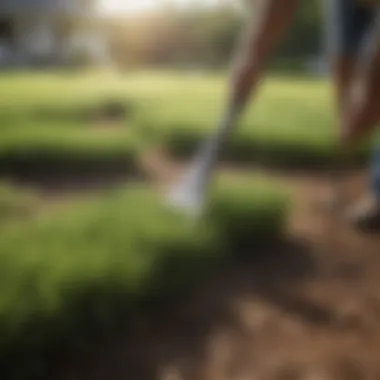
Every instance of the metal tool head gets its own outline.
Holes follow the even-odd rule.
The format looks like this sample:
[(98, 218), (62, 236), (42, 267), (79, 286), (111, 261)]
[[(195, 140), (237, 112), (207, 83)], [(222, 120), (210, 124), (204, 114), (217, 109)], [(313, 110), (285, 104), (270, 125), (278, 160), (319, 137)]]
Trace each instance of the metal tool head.
[(170, 189), (167, 193), (165, 197), (167, 204), (171, 207), (183, 212), (187, 215), (191, 217), (199, 217), (202, 212), (204, 201), (204, 196), (197, 188), (194, 184), (193, 178), (187, 177), (185, 175), (185, 178)]
[(226, 113), (217, 128), (205, 141), (202, 145), (199, 152), (192, 163), (182, 179), (169, 190), (166, 196), (166, 200), (169, 205), (178, 209), (193, 217), (198, 217), (202, 215), (209, 185), (211, 181), (213, 172), (218, 161), (219, 154), (222, 146), (226, 141), (230, 132), (235, 125), (235, 120), (240, 111), (240, 106), (227, 107)]

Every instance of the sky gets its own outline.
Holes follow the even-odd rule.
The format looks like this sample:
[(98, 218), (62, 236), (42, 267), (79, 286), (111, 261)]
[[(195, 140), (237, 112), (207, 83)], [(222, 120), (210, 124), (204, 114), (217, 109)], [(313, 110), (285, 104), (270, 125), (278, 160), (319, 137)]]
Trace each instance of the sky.
[[(101, 12), (109, 14), (116, 14), (121, 13), (132, 14), (151, 10), (155, 8), (160, 2), (160, 0), (98, 0)], [(188, 5), (195, 1), (193, 0), (165, 0), (168, 2), (172, 2), (176, 4), (183, 5)], [(197, 0), (198, 3), (204, 3), (205, 5), (209, 5), (217, 2), (220, 0)]]

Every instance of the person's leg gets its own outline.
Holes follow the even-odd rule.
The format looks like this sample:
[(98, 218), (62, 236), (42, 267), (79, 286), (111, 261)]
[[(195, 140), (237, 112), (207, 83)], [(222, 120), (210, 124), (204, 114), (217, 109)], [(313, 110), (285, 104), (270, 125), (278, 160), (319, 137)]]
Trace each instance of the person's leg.
[[(337, 111), (338, 119), (342, 119), (345, 113), (346, 107), (349, 107), (348, 100), (348, 95), (351, 90), (353, 82), (355, 69), (361, 48), (370, 30), (375, 17), (376, 11), (375, 7), (370, 7), (355, 0), (331, 0), (330, 7), (330, 34), (332, 37), (333, 49), (331, 52), (332, 73), (336, 99)], [(364, 230), (375, 229), (380, 229), (380, 148), (374, 150), (371, 167), (371, 174), (370, 187), (371, 197), (365, 200), (355, 207), (349, 214), (350, 221), (357, 227)]]
[[(375, 120), (376, 124), (380, 119), (379, 111), (380, 99), (380, 66), (373, 74), (371, 69), (368, 70), (367, 79), (371, 84), (369, 91), (370, 97), (372, 100), (369, 109), (370, 119)], [(374, 146), (371, 174), (371, 186), (372, 192), (377, 203), (380, 205), (380, 136), (375, 136), (375, 148)], [(368, 41), (369, 49), (373, 49), (367, 57), (370, 61), (369, 65), (375, 68), (379, 66), (379, 55), (378, 51), (380, 48), (380, 8), (378, 8), (375, 21), (373, 27), (371, 39)]]
[(371, 189), (375, 199), (376, 199), (377, 203), (380, 203), (380, 146), (376, 145), (373, 151), (373, 157), (371, 171), (372, 174), (371, 179)]
[[(380, 121), (380, 60), (379, 50), (380, 48), (380, 14), (379, 7), (374, 8), (373, 18), (367, 38), (360, 51), (359, 64), (355, 74), (358, 76), (360, 84), (365, 87), (365, 95), (362, 100), (354, 104), (349, 109), (346, 116), (348, 130), (360, 131), (354, 135), (359, 137), (372, 130), (375, 125)], [(352, 213), (351, 221), (362, 230), (369, 232), (380, 232), (380, 145), (379, 136), (375, 136), (370, 169), (370, 181), (369, 185), (370, 197)]]
[(360, 48), (369, 30), (374, 18), (374, 12), (373, 7), (369, 7), (356, 0), (327, 0), (329, 46), (329, 55), (332, 74), (332, 79), (334, 87), (338, 118), (343, 117), (348, 95), (352, 84), (355, 68)]
[(349, 221), (358, 229), (365, 232), (380, 232), (380, 145), (375, 145), (372, 153), (370, 169), (369, 192), (369, 196), (364, 197), (359, 203), (349, 210), (348, 215)]
[[(371, 33), (362, 53), (360, 69), (358, 72), (361, 77), (361, 84), (364, 84), (366, 89), (366, 95), (363, 100), (353, 107), (348, 114), (349, 123), (345, 125), (348, 129), (357, 128), (363, 131), (359, 136), (366, 132), (370, 131), (380, 120), (380, 63), (379, 59), (380, 39), (380, 14), (378, 10), (376, 18), (376, 22), (371, 30)], [(375, 138), (370, 169), (370, 198), (364, 203), (362, 208), (359, 207), (353, 214), (352, 220), (356, 226), (365, 231), (370, 232), (380, 232), (380, 143), (379, 136), (376, 132)]]

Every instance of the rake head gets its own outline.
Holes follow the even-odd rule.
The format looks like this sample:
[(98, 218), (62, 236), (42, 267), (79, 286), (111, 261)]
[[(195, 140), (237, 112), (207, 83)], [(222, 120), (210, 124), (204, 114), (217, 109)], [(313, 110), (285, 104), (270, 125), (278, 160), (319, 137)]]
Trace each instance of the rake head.
[(183, 178), (168, 191), (165, 197), (168, 205), (192, 217), (197, 218), (201, 216), (204, 206), (206, 195), (206, 188), (207, 184), (204, 175), (204, 165), (199, 165), (199, 163), (195, 163), (185, 174)]
[(240, 106), (228, 107), (226, 113), (218, 126), (214, 132), (202, 145), (199, 152), (195, 157), (194, 161), (182, 179), (167, 193), (166, 200), (169, 205), (195, 218), (200, 217), (203, 211), (208, 191), (207, 191), (212, 178), (213, 173), (218, 160), (221, 148), (227, 140), (229, 134), (235, 125), (235, 120), (240, 111)]

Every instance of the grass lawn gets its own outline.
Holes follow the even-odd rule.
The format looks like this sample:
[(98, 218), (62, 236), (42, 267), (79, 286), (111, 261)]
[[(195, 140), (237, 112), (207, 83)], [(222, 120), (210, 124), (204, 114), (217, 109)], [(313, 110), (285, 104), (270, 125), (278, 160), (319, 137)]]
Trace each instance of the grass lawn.
[[(337, 131), (334, 119), (333, 97), (327, 80), (300, 78), (282, 78), (269, 78), (264, 84), (260, 95), (255, 103), (248, 106), (240, 122), (239, 127), (225, 153), (227, 159), (239, 162), (261, 162), (269, 164), (297, 166), (329, 166), (336, 158), (336, 139)], [(187, 157), (195, 151), (204, 137), (215, 128), (221, 116), (227, 91), (226, 78), (219, 75), (201, 77), (181, 75), (153, 75), (141, 77), (136, 76), (129, 84), (142, 95), (149, 83), (154, 89), (147, 106), (137, 113), (137, 121), (146, 137), (166, 148), (173, 155), (179, 157)], [(354, 161), (366, 159), (368, 142), (366, 142), (353, 153)]]
[[(93, 167), (108, 162), (110, 166), (123, 160), (128, 162), (130, 167), (136, 166), (135, 157), (143, 147), (160, 145), (164, 147), (174, 156), (187, 157), (195, 151), (204, 137), (214, 128), (221, 115), (227, 90), (226, 77), (219, 74), (201, 76), (189, 73), (136, 71), (123, 75), (108, 73), (77, 73), (3, 74), (0, 78), (4, 90), (0, 96), (0, 128), (2, 135), (0, 146), (0, 162), (3, 167), (36, 170), (49, 161), (53, 167), (73, 169)], [(327, 80), (286, 78), (272, 78), (265, 82), (260, 96), (254, 105), (250, 105), (240, 121), (240, 125), (225, 153), (227, 159), (239, 162), (261, 161), (265, 163), (312, 166), (330, 164), (336, 157), (333, 99)], [(88, 114), (115, 100), (129, 111), (118, 123), (118, 128), (107, 129), (101, 128), (88, 120)], [(367, 151), (366, 144), (354, 155), (355, 159), (365, 158)]]
[[(139, 147), (131, 117), (133, 110), (126, 93), (118, 91), (117, 81), (99, 80), (99, 75), (83, 75), (58, 73), (25, 74), (2, 74), (0, 80), (4, 90), (0, 96), (0, 168), (2, 172), (10, 172), (24, 175), (37, 172), (52, 175), (80, 173), (92, 171), (108, 171), (118, 167), (125, 171), (136, 170)], [(115, 102), (122, 112), (116, 120), (109, 121)]]
[(91, 339), (116, 331), (133, 319), (168, 297), (177, 296), (201, 281), (223, 257), (237, 254), (242, 250), (260, 242), (274, 239), (281, 233), (286, 215), (287, 196), (281, 190), (265, 182), (245, 178), (240, 180), (217, 182), (203, 222), (197, 227), (183, 217), (164, 208), (156, 196), (149, 189), (137, 186), (110, 192), (102, 197), (86, 201), (72, 209), (43, 215), (33, 220), (9, 222), (0, 232), (0, 330), (0, 364), (5, 378), (40, 378), (49, 359), (58, 347), (85, 350)]
[(5, 182), (0, 184), (0, 228), (4, 227), (5, 223), (15, 220), (24, 219), (25, 217), (32, 216), (38, 207), (39, 203), (39, 200), (36, 194), (33, 194), (29, 189), (28, 191), (19, 189), (12, 186)]
[[(179, 295), (201, 281), (221, 259), (248, 251), (261, 242), (275, 239), (281, 233), (287, 213), (287, 198), (276, 184), (257, 179), (243, 178), (234, 180), (221, 178), (215, 187), (203, 221), (197, 228), (187, 220), (164, 209), (151, 190), (131, 183), (129, 189), (114, 190), (64, 210), (60, 209), (21, 220), (14, 217), (34, 207), (34, 198), (5, 187), (0, 193), (0, 217), (7, 222), (0, 230), (0, 364), (5, 378), (30, 378), (32, 373), (39, 379), (52, 353), (60, 346), (70, 349), (86, 350), (92, 338), (117, 331), (163, 300)], [(80, 73), (1, 74), (2, 91), (0, 95), (0, 170), (27, 174), (34, 172), (49, 174), (102, 169), (108, 171), (122, 163), (123, 167), (138, 168), (138, 154), (151, 146), (163, 145), (174, 155), (189, 156), (218, 119), (226, 89), (221, 75), (196, 76), (178, 73), (135, 72), (124, 74)], [(227, 154), (232, 160), (251, 161), (267, 158), (280, 162), (288, 160), (296, 164), (306, 156), (314, 163), (331, 158), (335, 153), (332, 142), (332, 114), (327, 83), (320, 81), (271, 78), (266, 85), (256, 107), (249, 108)], [(92, 113), (113, 102), (121, 104), (127, 112), (107, 126), (94, 121)]]

